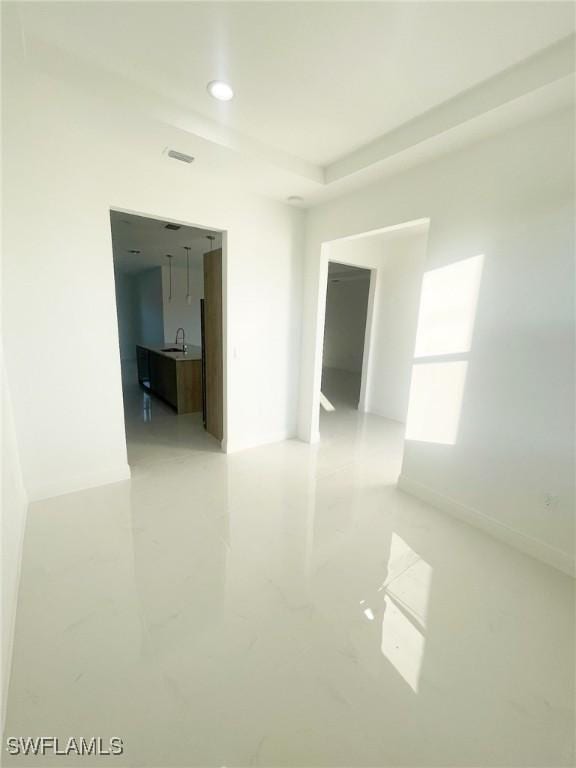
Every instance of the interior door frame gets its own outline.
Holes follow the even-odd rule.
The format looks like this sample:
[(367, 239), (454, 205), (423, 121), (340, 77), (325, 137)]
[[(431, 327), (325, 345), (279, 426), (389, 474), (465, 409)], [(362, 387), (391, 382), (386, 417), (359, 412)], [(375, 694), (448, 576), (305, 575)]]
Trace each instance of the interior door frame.
[[(347, 263), (344, 259), (330, 258), (332, 244), (344, 241), (358, 240), (372, 236), (419, 226), (430, 225), (430, 218), (418, 218), (378, 228), (356, 232), (320, 242), (318, 269), (315, 275), (316, 280), (314, 302), (312, 307), (314, 322), (312, 356), (312, 368), (304, 390), (307, 395), (301, 414), (299, 436), (304, 442), (315, 443), (320, 440), (320, 395), (323, 355), (323, 348), (329, 260), (339, 263)], [(366, 411), (369, 405), (371, 352), (374, 342), (373, 326), (378, 276), (378, 269), (372, 266), (358, 263), (352, 263), (348, 265), (371, 269), (370, 290), (362, 372), (361, 392), (359, 402), (359, 410)]]
[[(223, 417), (223, 437), (221, 443), (222, 452), (228, 452), (229, 397), (229, 373), (230, 369), (229, 360), (229, 352), (230, 346), (228, 342), (228, 303), (229, 299), (228, 290), (228, 231), (219, 226), (210, 227), (204, 224), (181, 220), (155, 213), (149, 213), (114, 205), (109, 205), (108, 213), (114, 212), (132, 215), (204, 230), (208, 233), (220, 233), (222, 241), (222, 341), (223, 358), (222, 362), (223, 370), (223, 401), (222, 405)], [(111, 258), (113, 264), (112, 236), (109, 217), (108, 220), (108, 231), (110, 236)], [(123, 420), (125, 421), (124, 412), (122, 407)], [(124, 436), (126, 431), (124, 427)]]
[(369, 284), (369, 290), (366, 311), (366, 318), (364, 331), (363, 350), (361, 373), (361, 384), (358, 403), (358, 410), (364, 413), (367, 409), (369, 390), (371, 355), (373, 348), (374, 336), (373, 332), (375, 299), (379, 268), (339, 258), (334, 259), (330, 257), (330, 247), (322, 248), (322, 259), (321, 272), (325, 273), (323, 299), (323, 317), (321, 339), (322, 343), (319, 351), (320, 363), (320, 377), (322, 372), (323, 360), (323, 352), (329, 272), (330, 263), (343, 265), (365, 270), (370, 273)]

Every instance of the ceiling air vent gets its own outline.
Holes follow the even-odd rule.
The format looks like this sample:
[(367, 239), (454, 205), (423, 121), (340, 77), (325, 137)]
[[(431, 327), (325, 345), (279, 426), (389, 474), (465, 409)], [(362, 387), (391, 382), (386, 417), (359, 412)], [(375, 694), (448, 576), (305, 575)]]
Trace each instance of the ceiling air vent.
[(164, 228), (169, 230), (176, 231), (180, 229), (182, 227), (179, 225), (173, 224), (171, 223), (167, 223)]
[(169, 150), (167, 154), (171, 158), (187, 163), (191, 163), (194, 161), (194, 157), (174, 150)]

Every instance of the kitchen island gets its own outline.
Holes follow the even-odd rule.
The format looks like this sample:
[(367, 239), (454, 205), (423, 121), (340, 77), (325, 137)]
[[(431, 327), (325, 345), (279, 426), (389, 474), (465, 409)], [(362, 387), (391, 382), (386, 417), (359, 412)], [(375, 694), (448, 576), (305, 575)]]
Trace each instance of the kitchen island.
[(137, 355), (138, 379), (141, 386), (151, 393), (159, 397), (170, 405), (180, 414), (192, 413), (202, 411), (203, 399), (202, 376), (202, 349), (197, 346), (190, 346), (184, 351), (180, 345), (167, 344), (162, 347), (156, 347), (140, 345), (136, 347)]

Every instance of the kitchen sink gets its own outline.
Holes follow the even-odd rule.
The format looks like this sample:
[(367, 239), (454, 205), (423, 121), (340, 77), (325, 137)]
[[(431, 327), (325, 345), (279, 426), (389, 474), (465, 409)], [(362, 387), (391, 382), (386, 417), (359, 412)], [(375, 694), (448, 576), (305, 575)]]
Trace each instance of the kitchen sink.
[(176, 347), (171, 347), (169, 348), (165, 348), (161, 350), (164, 352), (180, 352), (184, 351), (180, 348)]

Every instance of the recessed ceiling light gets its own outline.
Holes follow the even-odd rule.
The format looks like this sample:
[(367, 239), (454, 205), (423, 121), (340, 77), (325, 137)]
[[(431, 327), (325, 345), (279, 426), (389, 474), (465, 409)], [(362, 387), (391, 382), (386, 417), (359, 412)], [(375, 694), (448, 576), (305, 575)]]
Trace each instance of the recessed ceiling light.
[(288, 202), (293, 203), (299, 203), (303, 202), (303, 198), (301, 196), (293, 195), (294, 196), (289, 196), (287, 199)]
[(231, 86), (223, 81), (215, 80), (208, 83), (207, 88), (209, 94), (214, 98), (220, 101), (230, 101), (234, 96), (234, 92)]

